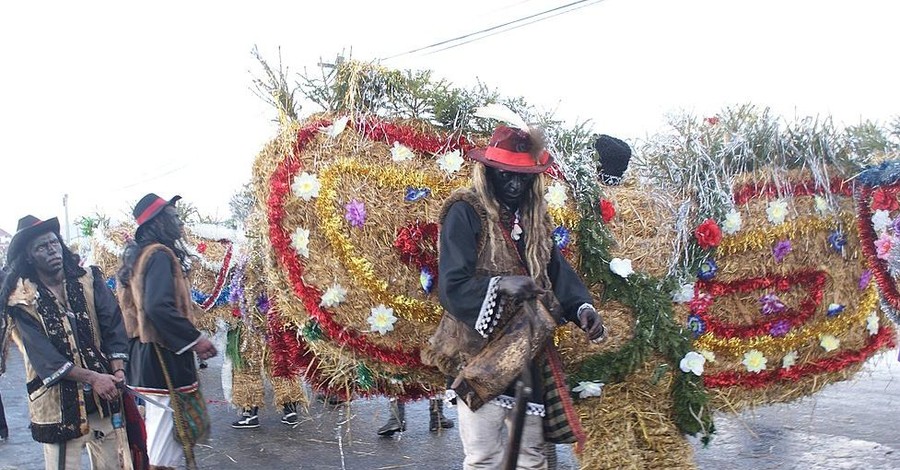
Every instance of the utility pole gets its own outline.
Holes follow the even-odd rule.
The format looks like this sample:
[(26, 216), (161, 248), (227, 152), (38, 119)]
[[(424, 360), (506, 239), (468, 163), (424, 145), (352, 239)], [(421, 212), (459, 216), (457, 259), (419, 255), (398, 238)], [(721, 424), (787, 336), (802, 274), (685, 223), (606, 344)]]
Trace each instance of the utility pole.
[(64, 194), (63, 198), (64, 214), (66, 245), (70, 244), (70, 230), (69, 226), (68, 203), (68, 194)]

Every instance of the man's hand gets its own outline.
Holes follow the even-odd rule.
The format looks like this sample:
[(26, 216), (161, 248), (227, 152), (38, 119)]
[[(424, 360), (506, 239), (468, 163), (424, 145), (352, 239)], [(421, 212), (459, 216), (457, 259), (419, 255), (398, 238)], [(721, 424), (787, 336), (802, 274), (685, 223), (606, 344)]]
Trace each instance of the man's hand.
[(504, 276), (498, 281), (497, 286), (498, 291), (502, 294), (522, 300), (527, 300), (532, 299), (544, 293), (544, 289), (540, 288), (534, 281), (534, 279), (528, 276)]
[(600, 342), (606, 338), (606, 329), (603, 323), (603, 321), (596, 309), (591, 306), (580, 309), (578, 315), (579, 323), (581, 328), (587, 335), (589, 339), (594, 342)]
[(95, 373), (91, 375), (90, 384), (95, 393), (97, 393), (100, 398), (107, 401), (111, 401), (117, 398), (119, 394), (117, 384), (120, 380), (113, 375), (100, 373)]
[(201, 335), (197, 342), (193, 347), (192, 350), (196, 352), (199, 359), (202, 360), (206, 360), (213, 357), (217, 355), (217, 351), (213, 343), (205, 336)]

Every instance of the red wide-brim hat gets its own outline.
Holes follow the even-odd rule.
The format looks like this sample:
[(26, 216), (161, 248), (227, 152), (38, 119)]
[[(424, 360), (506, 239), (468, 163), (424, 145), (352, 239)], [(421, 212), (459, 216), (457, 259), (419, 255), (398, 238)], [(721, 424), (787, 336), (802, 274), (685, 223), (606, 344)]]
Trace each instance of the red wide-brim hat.
[(521, 173), (543, 173), (553, 162), (553, 158), (544, 148), (536, 149), (534, 140), (527, 131), (501, 125), (495, 129), (486, 148), (476, 148), (467, 152), (467, 157), (480, 162), (488, 166), (506, 171)]
[(166, 206), (175, 204), (182, 197), (177, 195), (169, 200), (164, 199), (154, 193), (149, 193), (142, 198), (136, 205), (133, 211), (133, 215), (139, 227), (152, 219), (162, 211)]

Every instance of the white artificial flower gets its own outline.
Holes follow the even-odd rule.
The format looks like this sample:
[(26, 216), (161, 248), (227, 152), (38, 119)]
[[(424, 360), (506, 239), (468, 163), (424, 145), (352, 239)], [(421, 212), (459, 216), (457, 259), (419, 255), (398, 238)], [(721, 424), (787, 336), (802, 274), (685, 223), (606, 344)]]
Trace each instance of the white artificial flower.
[(439, 156), (437, 159), (440, 169), (451, 175), (460, 170), (464, 161), (459, 150), (457, 149)]
[(412, 150), (405, 146), (395, 141), (391, 150), (392, 160), (396, 162), (406, 161), (411, 160), (415, 156)]
[(711, 363), (715, 362), (716, 358), (715, 354), (713, 351), (705, 350), (700, 350), (698, 351), (706, 360), (706, 361)]
[(826, 198), (817, 195), (814, 199), (815, 210), (820, 214), (823, 215), (827, 214), (829, 212), (829, 208), (828, 203)]
[(578, 385), (571, 390), (574, 392), (579, 393), (579, 398), (598, 397), (602, 396), (602, 389), (605, 384), (598, 381), (581, 381)]
[(548, 187), (544, 197), (549, 208), (563, 208), (568, 198), (565, 186), (559, 182), (555, 182)]
[(379, 305), (370, 309), (370, 315), (367, 320), (371, 327), (371, 331), (376, 331), (383, 335), (394, 329), (394, 323), (396, 323), (397, 319), (392, 308), (391, 308), (379, 303)]
[(744, 353), (742, 363), (747, 369), (750, 372), (758, 373), (766, 369), (767, 360), (764, 355), (759, 351), (754, 349)]
[(879, 324), (880, 322), (877, 314), (873, 310), (866, 319), (866, 328), (870, 336), (874, 335), (878, 332), (879, 328)]
[(872, 221), (873, 227), (876, 232), (880, 232), (884, 231), (891, 226), (892, 222), (890, 218), (888, 210), (876, 210), (875, 214), (872, 217)]
[(775, 225), (779, 225), (783, 223), (787, 215), (787, 203), (784, 199), (780, 199), (769, 202), (766, 212), (769, 222)]
[(293, 193), (299, 198), (308, 201), (313, 198), (318, 197), (321, 185), (316, 175), (304, 172), (295, 177), (292, 187)]
[(347, 290), (339, 284), (334, 284), (328, 288), (321, 298), (320, 306), (328, 308), (335, 307), (346, 300)]
[(346, 126), (349, 121), (349, 116), (345, 116), (334, 120), (332, 124), (328, 126), (322, 127), (319, 130), (330, 138), (334, 138), (341, 134), (345, 130)]
[(785, 355), (782, 360), (782, 366), (784, 369), (788, 369), (796, 364), (798, 357), (798, 351), (791, 351)]
[(623, 278), (627, 278), (630, 275), (634, 273), (632, 266), (632, 261), (629, 259), (613, 258), (610, 262), (609, 266), (611, 271), (616, 274)]
[(695, 351), (689, 351), (680, 362), (680, 369), (686, 373), (690, 372), (698, 376), (702, 375), (704, 370), (704, 366), (706, 359), (703, 355)]
[(677, 290), (673, 293), (672, 298), (674, 302), (679, 303), (686, 303), (691, 301), (694, 297), (694, 284), (688, 283), (689, 284), (684, 284)]
[(829, 334), (825, 334), (820, 336), (820, 345), (826, 352), (830, 352), (839, 348), (840, 344), (840, 340), (836, 337)]
[(298, 254), (307, 258), (309, 258), (309, 249), (310, 231), (301, 227), (297, 227), (291, 237), (293, 247)]
[(722, 229), (725, 234), (732, 235), (739, 231), (742, 226), (742, 218), (740, 213), (736, 210), (732, 209), (726, 216), (722, 224)]

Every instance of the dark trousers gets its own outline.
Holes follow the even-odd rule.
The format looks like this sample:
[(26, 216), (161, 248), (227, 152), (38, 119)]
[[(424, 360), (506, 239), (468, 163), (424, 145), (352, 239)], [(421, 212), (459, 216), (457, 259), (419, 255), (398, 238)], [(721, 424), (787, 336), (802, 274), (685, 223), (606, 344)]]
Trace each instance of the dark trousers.
[(5, 414), (2, 401), (2, 396), (0, 396), (0, 438), (5, 439), (8, 437), (8, 429)]

